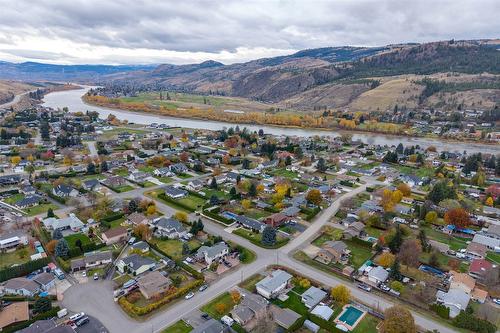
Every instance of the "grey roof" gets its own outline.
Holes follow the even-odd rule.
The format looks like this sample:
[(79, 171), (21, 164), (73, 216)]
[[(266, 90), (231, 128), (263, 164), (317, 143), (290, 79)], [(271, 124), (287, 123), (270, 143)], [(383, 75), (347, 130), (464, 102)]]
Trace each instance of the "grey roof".
[(388, 279), (389, 274), (384, 268), (380, 266), (376, 266), (368, 272), (368, 276), (376, 279), (379, 281), (384, 281)]
[(455, 317), (461, 310), (465, 310), (470, 300), (470, 295), (465, 292), (461, 289), (451, 289), (446, 293), (439, 291), (437, 292), (436, 296), (441, 299), (444, 305), (450, 306), (450, 316)]
[(212, 318), (204, 322), (193, 330), (192, 329), (191, 333), (217, 333), (226, 332), (227, 330), (226, 326), (224, 325), (220, 322)]
[(84, 259), (86, 263), (93, 263), (91, 262), (110, 260), (112, 259), (112, 251), (95, 251), (91, 252), (88, 252), (84, 254)]
[(136, 270), (141, 267), (146, 265), (149, 266), (154, 265), (156, 262), (152, 259), (148, 257), (144, 257), (137, 254), (133, 254), (129, 256), (122, 259), (121, 259), (125, 264), (126, 265), (134, 270)]
[(500, 239), (492, 238), (494, 237), (489, 237), (485, 235), (479, 234), (475, 234), (473, 239), (472, 242), (482, 244), (492, 249), (493, 249), (496, 247), (500, 247)]
[(213, 258), (216, 257), (225, 251), (229, 251), (229, 248), (223, 241), (212, 246), (201, 246), (198, 250), (196, 255), (199, 256), (204, 256), (205, 252), (209, 258)]
[(276, 307), (273, 310), (273, 316), (276, 323), (286, 329), (287, 329), (291, 326), (300, 318), (301, 318), (301, 315), (288, 308), (283, 309)]
[(262, 280), (257, 283), (256, 286), (260, 288), (265, 290), (270, 293), (274, 292), (276, 289), (284, 283), (288, 281), (292, 278), (292, 275), (282, 270), (279, 269), (274, 271), (269, 275)]
[(42, 286), (44, 286), (50, 283), (55, 280), (55, 276), (52, 274), (45, 272), (44, 272), (37, 275), (33, 278), (33, 280)]
[(166, 186), (165, 189), (165, 193), (170, 196), (174, 197), (180, 195), (187, 195), (188, 193), (186, 190), (180, 189), (173, 186)]
[(265, 226), (265, 224), (256, 220), (242, 215), (239, 215), (235, 217), (235, 220), (239, 223), (248, 228), (256, 230), (260, 230), (264, 228)]
[(320, 302), (327, 296), (326, 292), (316, 287), (312, 286), (302, 294), (302, 300), (307, 307), (310, 308), (314, 307), (316, 305)]
[(281, 213), (290, 217), (293, 216), (295, 216), (301, 211), (300, 208), (299, 208), (295, 206), (291, 206), (283, 210), (282, 211)]
[(38, 195), (34, 194), (36, 195), (30, 195), (16, 202), (15, 205), (19, 207), (24, 207), (37, 204), (38, 203), (42, 200), (42, 197)]
[(144, 250), (149, 249), (149, 245), (145, 242), (144, 241), (140, 241), (136, 243), (131, 246), (134, 249)]
[(182, 232), (186, 231), (186, 229), (181, 222), (173, 218), (168, 218), (162, 217), (154, 224), (158, 227), (169, 230), (170, 231)]
[(20, 333), (43, 333), (50, 332), (50, 330), (56, 327), (56, 324), (54, 320), (50, 319), (46, 320), (39, 320), (35, 322), (28, 327), (17, 332)]
[(329, 320), (333, 314), (335, 312), (331, 308), (325, 305), (317, 305), (311, 312), (311, 314), (313, 314), (322, 318), (325, 320)]
[(347, 246), (344, 242), (340, 241), (328, 241), (323, 244), (323, 247), (328, 247), (333, 249), (337, 252), (340, 253), (344, 252), (347, 248)]

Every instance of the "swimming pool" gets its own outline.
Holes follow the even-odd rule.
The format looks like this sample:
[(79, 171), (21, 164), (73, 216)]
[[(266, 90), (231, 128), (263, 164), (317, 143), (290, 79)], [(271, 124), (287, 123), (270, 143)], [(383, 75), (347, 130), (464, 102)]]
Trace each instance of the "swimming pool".
[(342, 311), (339, 315), (335, 320), (336, 323), (348, 329), (349, 330), (353, 330), (361, 320), (365, 314), (365, 312), (352, 305), (345, 305)]

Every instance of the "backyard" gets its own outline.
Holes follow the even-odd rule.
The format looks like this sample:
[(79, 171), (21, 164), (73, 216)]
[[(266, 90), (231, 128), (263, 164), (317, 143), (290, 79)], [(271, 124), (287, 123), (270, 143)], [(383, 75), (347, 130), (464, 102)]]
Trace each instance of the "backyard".
[(11, 252), (1, 253), (0, 256), (0, 269), (6, 268), (11, 266), (15, 264), (22, 264), (26, 262), (30, 261), (30, 255), (34, 253), (35, 252), (28, 247), (25, 247), (21, 249), (16, 249), (15, 251)]
[[(182, 253), (183, 247), (183, 242), (177, 239), (172, 239), (164, 240), (153, 238), (150, 242), (158, 246), (159, 249), (164, 252), (170, 257), (175, 260), (179, 260), (186, 256), (186, 255)], [(194, 239), (187, 242), (191, 252), (199, 248), (201, 244), (198, 240)]]

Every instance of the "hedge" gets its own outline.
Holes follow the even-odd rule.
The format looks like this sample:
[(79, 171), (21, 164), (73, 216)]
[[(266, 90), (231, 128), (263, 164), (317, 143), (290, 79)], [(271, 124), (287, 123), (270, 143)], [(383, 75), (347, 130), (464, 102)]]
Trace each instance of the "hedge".
[(74, 247), (70, 248), (67, 257), (64, 259), (68, 259), (80, 256), (87, 252), (91, 252), (97, 250), (106, 246), (106, 244), (104, 243), (94, 244), (96, 243), (88, 243), (82, 245), (82, 250), (78, 247)]
[(12, 278), (23, 276), (28, 274), (45, 266), (52, 261), (47, 257), (27, 262), (14, 267), (10, 267), (2, 270), (0, 270), (0, 282), (8, 280)]
[(446, 319), (450, 319), (449, 318), (450, 309), (447, 307), (443, 305), (439, 304), (431, 304), (430, 309), (434, 311), (436, 313), (442, 318)]
[(205, 210), (203, 210), (203, 214), (222, 223), (226, 225), (229, 225), (235, 222), (235, 221), (232, 220), (219, 215), (218, 213), (214, 213), (213, 211)]
[(193, 191), (186, 189), (188, 192), (189, 193), (194, 196), (198, 197), (202, 199), (210, 199), (206, 197), (207, 196), (202, 195), (198, 192)]
[(117, 213), (110, 214), (106, 216), (101, 219), (102, 222), (111, 222), (118, 219), (122, 218), (124, 215), (124, 213), (122, 212), (115, 212)]
[(46, 194), (51, 198), (62, 204), (65, 204), (66, 203), (66, 199), (53, 194), (51, 191), (47, 191)]
[(59, 257), (57, 257), (56, 260), (59, 265), (62, 269), (63, 271), (68, 272), (71, 270), (71, 266), (70, 263)]
[(158, 196), (160, 199), (168, 203), (171, 203), (177, 206), (190, 212), (193, 212), (194, 210), (193, 208), (183, 203), (169, 197), (164, 193), (160, 193)]
[(118, 302), (126, 312), (130, 315), (141, 316), (145, 315), (178, 298), (186, 294), (191, 290), (200, 286), (204, 283), (204, 280), (198, 279), (188, 284), (181, 288), (177, 289), (174, 293), (166, 295), (161, 299), (157, 301), (141, 307), (131, 303), (125, 297), (121, 297)]
[(364, 247), (370, 248), (370, 250), (373, 246), (373, 243), (363, 240), (357, 237), (353, 237), (350, 241)]
[(43, 320), (52, 318), (57, 316), (57, 312), (61, 309), (59, 306), (57, 306), (46, 312), (37, 315), (33, 317), (29, 320), (21, 323), (6, 327), (2, 328), (2, 333), (13, 333), (28, 327), (35, 322), (39, 320)]
[(155, 244), (153, 243), (149, 243), (148, 241), (149, 246), (164, 256), (170, 259), (175, 261), (176, 265), (180, 267), (189, 273), (195, 278), (204, 280), (204, 275), (201, 273), (197, 271), (188, 265), (186, 265), (183, 261), (179, 260), (175, 260), (168, 255)]

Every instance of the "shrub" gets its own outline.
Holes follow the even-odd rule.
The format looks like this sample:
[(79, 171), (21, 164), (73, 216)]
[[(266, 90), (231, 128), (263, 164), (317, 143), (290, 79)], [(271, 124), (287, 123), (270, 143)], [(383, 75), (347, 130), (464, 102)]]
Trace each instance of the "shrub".
[(430, 309), (440, 316), (440, 317), (445, 319), (449, 319), (449, 308), (446, 307), (446, 306), (439, 304), (431, 304)]

